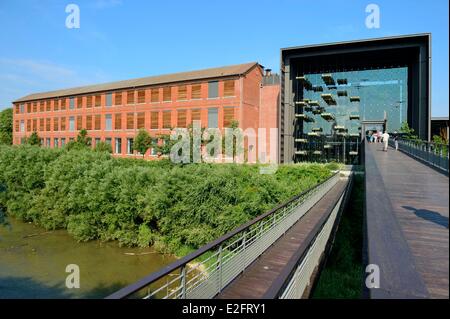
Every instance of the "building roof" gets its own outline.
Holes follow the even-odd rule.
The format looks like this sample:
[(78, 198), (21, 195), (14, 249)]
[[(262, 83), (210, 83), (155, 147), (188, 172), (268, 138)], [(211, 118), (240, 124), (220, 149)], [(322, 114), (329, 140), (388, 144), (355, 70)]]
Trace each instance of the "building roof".
[(256, 66), (260, 64), (256, 62), (249, 63), (199, 70), (162, 75), (139, 78), (100, 84), (78, 87), (58, 90), (32, 94), (19, 98), (12, 103), (35, 100), (53, 98), (98, 92), (122, 89), (148, 86), (165, 84), (178, 82), (217, 78), (231, 76), (244, 75)]
[(429, 40), (431, 37), (431, 33), (419, 33), (417, 34), (412, 34), (392, 36), (376, 38), (372, 38), (355, 40), (351, 40), (338, 42), (334, 42), (317, 44), (311, 44), (299, 46), (296, 46), (281, 48), (281, 52), (292, 50), (305, 49), (323, 47), (329, 47), (345, 45), (355, 45), (367, 43), (373, 43), (379, 41), (386, 41), (405, 40), (417, 38), (425, 39)]

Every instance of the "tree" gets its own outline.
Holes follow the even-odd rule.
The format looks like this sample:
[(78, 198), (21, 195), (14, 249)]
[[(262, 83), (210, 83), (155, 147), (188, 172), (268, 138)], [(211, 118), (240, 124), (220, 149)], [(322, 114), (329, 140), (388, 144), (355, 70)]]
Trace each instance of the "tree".
[(404, 134), (404, 138), (406, 139), (417, 140), (418, 138), (418, 136), (413, 134), (415, 131), (414, 129), (409, 127), (408, 123), (405, 121), (404, 123), (403, 121), (400, 130), (400, 132)]
[(90, 146), (90, 143), (87, 137), (87, 131), (86, 129), (82, 129), (77, 136), (77, 143), (87, 146)]
[(13, 112), (12, 108), (8, 108), (0, 112), (0, 144), (6, 144), (11, 145), (12, 143), (13, 120)]
[(26, 143), (30, 145), (40, 146), (41, 144), (41, 142), (40, 137), (39, 137), (37, 132), (35, 131), (33, 131), (31, 135), (26, 139)]
[(101, 142), (96, 143), (94, 150), (94, 151), (99, 152), (105, 152), (112, 153), (112, 146), (109, 144), (105, 142), (101, 141)]
[(152, 147), (152, 141), (151, 137), (148, 132), (144, 129), (140, 129), (136, 137), (133, 145), (133, 149), (140, 153), (144, 157), (148, 149)]
[(77, 137), (75, 141), (71, 141), (66, 145), (66, 149), (69, 150), (76, 149), (76, 150), (89, 148), (91, 144), (89, 139), (87, 137), (87, 130), (85, 129), (81, 129), (77, 136)]

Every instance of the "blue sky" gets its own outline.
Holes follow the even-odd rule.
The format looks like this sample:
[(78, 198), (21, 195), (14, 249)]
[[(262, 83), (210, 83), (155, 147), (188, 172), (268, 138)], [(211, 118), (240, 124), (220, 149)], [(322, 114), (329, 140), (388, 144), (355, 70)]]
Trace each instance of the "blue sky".
[[(448, 0), (372, 0), (368, 1), (352, 0), (341, 1), (325, 0), (229, 0), (225, 1), (205, 0), (175, 1), (143, 0), (46, 1), (42, 0), (0, 0), (0, 109), (10, 106), (12, 100), (30, 93), (82, 85), (254, 61), (275, 70), (279, 70), (280, 48), (300, 45), (368, 38), (426, 32), (432, 32), (432, 116), (448, 115), (449, 95), (449, 39)], [(368, 29), (365, 24), (366, 14), (365, 9), (370, 2), (379, 5), (381, 22), (380, 29)], [(67, 14), (64, 9), (68, 3), (76, 3), (80, 9), (80, 29), (68, 29), (65, 25)]]

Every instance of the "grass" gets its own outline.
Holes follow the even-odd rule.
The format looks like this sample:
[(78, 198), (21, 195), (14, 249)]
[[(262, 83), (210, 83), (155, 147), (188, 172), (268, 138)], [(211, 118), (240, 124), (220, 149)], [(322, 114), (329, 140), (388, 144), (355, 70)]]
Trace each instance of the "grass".
[(363, 223), (364, 178), (360, 175), (356, 175), (352, 192), (347, 209), (343, 213), (334, 244), (325, 266), (321, 273), (317, 284), (313, 292), (312, 299), (359, 299), (362, 295), (362, 285), (363, 281), (362, 260)]

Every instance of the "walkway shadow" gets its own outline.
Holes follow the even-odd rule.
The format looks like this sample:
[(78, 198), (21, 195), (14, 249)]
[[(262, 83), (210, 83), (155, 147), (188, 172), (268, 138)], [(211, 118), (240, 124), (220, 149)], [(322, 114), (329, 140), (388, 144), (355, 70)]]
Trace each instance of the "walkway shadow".
[(449, 228), (449, 218), (444, 216), (437, 212), (425, 209), (417, 209), (413, 207), (409, 206), (401, 206), (404, 208), (413, 212), (417, 216), (424, 219), (437, 224), (444, 227)]

